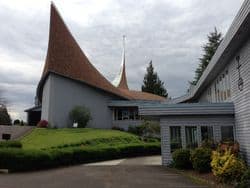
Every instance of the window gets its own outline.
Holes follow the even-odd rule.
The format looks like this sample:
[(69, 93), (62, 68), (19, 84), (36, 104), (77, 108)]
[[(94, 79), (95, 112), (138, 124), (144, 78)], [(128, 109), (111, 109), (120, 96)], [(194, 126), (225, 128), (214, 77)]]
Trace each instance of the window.
[(175, 151), (177, 149), (182, 148), (181, 135), (181, 127), (175, 126), (171, 127), (170, 128), (170, 142), (171, 152)]
[(196, 148), (198, 146), (197, 135), (197, 127), (193, 126), (189, 126), (191, 127), (185, 127), (186, 139), (186, 147), (191, 149), (192, 148)]
[(222, 126), (221, 129), (221, 137), (222, 141), (233, 141), (234, 139), (234, 133), (233, 126)]
[(117, 120), (122, 120), (122, 111), (123, 110), (119, 109), (117, 111), (116, 109), (117, 115)]
[(139, 118), (138, 113), (138, 109), (134, 107), (135, 108), (129, 107), (127, 108), (115, 108), (114, 111), (114, 118), (112, 119), (117, 120), (138, 120)]
[(211, 96), (216, 96), (213, 99), (213, 101), (218, 102), (222, 102), (230, 100), (231, 96), (231, 92), (230, 75), (228, 70), (226, 70), (220, 74), (214, 82), (214, 93), (211, 94)]
[(128, 120), (129, 118), (129, 113), (128, 109), (123, 109), (122, 112), (122, 120)]
[(201, 126), (201, 137), (202, 141), (207, 140), (213, 140), (213, 127), (211, 126)]

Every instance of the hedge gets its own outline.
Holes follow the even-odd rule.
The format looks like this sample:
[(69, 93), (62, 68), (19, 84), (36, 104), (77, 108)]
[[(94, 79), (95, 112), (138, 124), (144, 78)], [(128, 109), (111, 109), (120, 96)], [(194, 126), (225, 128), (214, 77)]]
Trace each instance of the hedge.
[(16, 141), (12, 140), (10, 141), (0, 141), (0, 148), (22, 148), (22, 143), (20, 141)]
[(100, 146), (96, 147), (86, 146), (76, 147), (58, 148), (46, 150), (32, 150), (12, 148), (4, 148), (0, 149), (0, 169), (7, 169), (11, 172), (16, 171), (22, 171), (35, 170), (55, 167), (69, 165), (79, 164), (83, 163), (100, 161), (114, 159), (118, 158), (140, 156), (144, 155), (159, 154), (160, 152), (160, 143), (148, 143), (146, 144), (131, 144), (112, 146)]

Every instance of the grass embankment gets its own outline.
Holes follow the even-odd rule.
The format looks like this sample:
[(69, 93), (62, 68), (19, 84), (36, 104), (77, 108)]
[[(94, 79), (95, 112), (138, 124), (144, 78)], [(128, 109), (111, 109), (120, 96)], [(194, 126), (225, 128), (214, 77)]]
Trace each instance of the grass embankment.
[(99, 145), (106, 145), (110, 146), (120, 144), (143, 143), (138, 136), (129, 133), (118, 131), (112, 130), (92, 129), (88, 128), (66, 129), (68, 128), (62, 129), (52, 129), (36, 128), (28, 135), (21, 139), (22, 144), (24, 149), (45, 149), (59, 147), (67, 147), (83, 145), (90, 145), (94, 146)]
[(155, 154), (160, 154), (160, 141), (154, 141), (146, 142), (142, 140), (138, 136), (124, 132), (112, 130), (90, 129), (39, 129), (37, 128), (28, 135), (21, 139), (22, 148), (16, 148), (4, 147), (0, 148), (0, 168), (6, 168), (12, 171), (37, 170), (36, 169), (48, 168), (66, 165), (71, 165), (104, 160), (127, 157)]

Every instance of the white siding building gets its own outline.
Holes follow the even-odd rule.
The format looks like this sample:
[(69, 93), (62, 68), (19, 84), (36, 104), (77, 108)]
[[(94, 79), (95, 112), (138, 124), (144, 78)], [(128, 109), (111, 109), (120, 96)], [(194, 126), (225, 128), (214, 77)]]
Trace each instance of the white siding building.
[(186, 95), (160, 105), (155, 104), (151, 105), (141, 105), (139, 109), (139, 114), (146, 116), (156, 116), (160, 118), (162, 134), (162, 150), (163, 164), (166, 165), (171, 161), (171, 147), (180, 147), (185, 148), (198, 146), (203, 138), (212, 138), (217, 141), (225, 139), (233, 139), (239, 142), (241, 152), (250, 165), (250, 0), (245, 0), (227, 33), (196, 86), (192, 87)]

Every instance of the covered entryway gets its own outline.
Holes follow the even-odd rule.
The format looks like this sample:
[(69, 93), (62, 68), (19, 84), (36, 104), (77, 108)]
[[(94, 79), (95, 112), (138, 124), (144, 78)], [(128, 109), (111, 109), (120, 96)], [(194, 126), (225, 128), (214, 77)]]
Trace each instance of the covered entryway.
[(28, 125), (32, 126), (36, 126), (37, 124), (41, 119), (41, 106), (35, 106), (35, 107), (25, 110), (26, 113), (27, 111), (27, 121)]
[(150, 105), (140, 106), (139, 111), (140, 115), (160, 118), (161, 133), (162, 163), (164, 165), (168, 165), (172, 161), (172, 157), (171, 153), (175, 150), (179, 148), (194, 148), (199, 146), (205, 140), (214, 140), (215, 142), (219, 142), (223, 140), (234, 140), (234, 107), (233, 103), (218, 103), (200, 104), (197, 103), (193, 104), (170, 104)]

